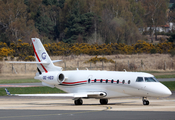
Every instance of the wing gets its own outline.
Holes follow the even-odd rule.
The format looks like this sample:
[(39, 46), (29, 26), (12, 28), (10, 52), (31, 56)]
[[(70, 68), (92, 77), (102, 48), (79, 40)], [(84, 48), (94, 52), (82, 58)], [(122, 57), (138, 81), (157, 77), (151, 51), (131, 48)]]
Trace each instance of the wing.
[(62, 97), (75, 98), (73, 99), (80, 98), (98, 98), (105, 97), (107, 94), (104, 92), (91, 92), (77, 93), (71, 93), (57, 94), (10, 94), (10, 93), (5, 87), (6, 94), (12, 96), (31, 96), (46, 97)]

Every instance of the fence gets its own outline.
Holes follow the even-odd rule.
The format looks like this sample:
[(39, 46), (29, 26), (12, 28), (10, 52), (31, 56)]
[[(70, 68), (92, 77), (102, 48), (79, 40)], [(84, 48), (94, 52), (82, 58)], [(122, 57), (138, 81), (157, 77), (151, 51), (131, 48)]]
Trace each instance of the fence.
[[(138, 61), (131, 61), (127, 60), (129, 61), (125, 61), (119, 62), (115, 61), (115, 63), (106, 63), (102, 61), (103, 62), (97, 62), (96, 64), (92, 63), (86, 63), (78, 61), (76, 62), (68, 62), (64, 61), (57, 63), (54, 64), (57, 66), (59, 66), (63, 68), (63, 70), (76, 70), (77, 68), (80, 70), (87, 70), (85, 69), (92, 70), (102, 70), (119, 71), (125, 71), (123, 70), (132, 71), (140, 71), (163, 70), (175, 70), (175, 66), (173, 61), (158, 61), (160, 62), (154, 61), (154, 63), (149, 63), (151, 64), (146, 63), (142, 60)], [(33, 74), (37, 72), (37, 68), (36, 64), (20, 64), (1, 62), (0, 65), (0, 73), (3, 74)]]

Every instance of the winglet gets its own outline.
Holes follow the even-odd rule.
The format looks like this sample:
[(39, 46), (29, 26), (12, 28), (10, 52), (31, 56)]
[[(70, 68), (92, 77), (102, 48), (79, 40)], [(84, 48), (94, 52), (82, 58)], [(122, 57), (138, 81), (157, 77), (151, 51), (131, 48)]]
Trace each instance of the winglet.
[(6, 87), (5, 90), (7, 95), (11, 95), (9, 91), (8, 91)]

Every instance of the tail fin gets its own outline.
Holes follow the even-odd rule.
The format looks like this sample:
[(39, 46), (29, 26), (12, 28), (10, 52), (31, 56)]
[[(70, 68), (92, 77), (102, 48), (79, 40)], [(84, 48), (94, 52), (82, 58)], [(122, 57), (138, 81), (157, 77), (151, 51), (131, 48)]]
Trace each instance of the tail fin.
[(60, 70), (58, 71), (62, 70), (61, 67), (56, 67), (51, 60), (47, 52), (44, 47), (39, 38), (32, 38), (33, 48), (35, 56), (36, 61), (40, 63), (37, 63), (37, 66), (40, 72), (45, 72), (47, 73), (49, 71), (53, 71)]

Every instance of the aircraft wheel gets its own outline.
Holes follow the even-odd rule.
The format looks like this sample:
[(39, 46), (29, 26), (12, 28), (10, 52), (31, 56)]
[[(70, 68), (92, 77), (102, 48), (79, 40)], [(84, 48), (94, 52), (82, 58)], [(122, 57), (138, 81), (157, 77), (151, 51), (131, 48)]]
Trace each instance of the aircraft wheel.
[(82, 105), (83, 104), (83, 100), (80, 98), (81, 99), (74, 100), (74, 104), (77, 105)]
[(143, 105), (149, 105), (149, 101), (147, 100), (143, 100)]
[(108, 104), (108, 99), (100, 99), (100, 104), (104, 105), (107, 104)]

